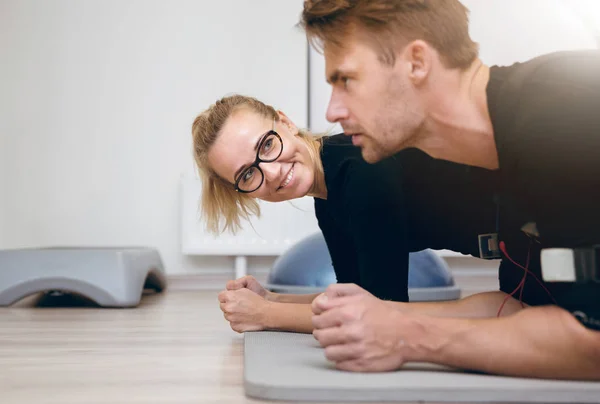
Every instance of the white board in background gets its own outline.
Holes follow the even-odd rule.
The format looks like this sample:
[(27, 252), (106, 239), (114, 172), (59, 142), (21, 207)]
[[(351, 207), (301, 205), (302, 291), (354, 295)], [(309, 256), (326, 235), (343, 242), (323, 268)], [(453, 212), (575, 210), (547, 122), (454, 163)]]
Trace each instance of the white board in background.
[[(481, 59), (488, 65), (509, 65), (518, 61), (523, 61), (542, 54), (560, 50), (597, 48), (597, 39), (600, 35), (600, 0), (462, 0), (463, 4), (470, 9), (470, 31), (472, 39), (479, 43)], [(316, 132), (326, 132), (332, 130), (335, 134), (342, 131), (339, 125), (328, 122), (325, 116), (331, 90), (325, 79), (325, 65), (323, 57), (311, 47), (309, 52), (309, 127)]]
[(200, 218), (199, 202), (202, 194), (200, 179), (193, 177), (183, 177), (181, 181), (181, 199), (182, 253), (188, 255), (218, 255), (241, 256), (277, 256), (307, 236), (320, 231), (314, 212), (314, 198), (306, 197), (287, 202), (271, 203), (259, 200), (262, 212), (261, 218), (253, 217), (249, 223), (242, 219), (242, 228), (236, 235), (227, 232), (217, 236), (210, 234), (205, 228), (206, 222)]
[(308, 59), (309, 80), (308, 85), (308, 110), (309, 114), (308, 119), (309, 129), (315, 133), (328, 133), (335, 134), (343, 132), (341, 125), (328, 122), (326, 118), (326, 112), (331, 93), (331, 86), (326, 82), (325, 71), (325, 61), (323, 55), (319, 53), (311, 46), (309, 50)]

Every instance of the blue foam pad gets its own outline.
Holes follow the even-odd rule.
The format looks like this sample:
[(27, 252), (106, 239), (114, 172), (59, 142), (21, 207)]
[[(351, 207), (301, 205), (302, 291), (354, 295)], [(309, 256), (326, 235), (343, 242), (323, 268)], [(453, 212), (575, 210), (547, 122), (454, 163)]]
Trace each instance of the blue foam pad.
[[(318, 287), (324, 287), (337, 282), (331, 259), (325, 240), (320, 231), (302, 240), (289, 249), (276, 260), (268, 278), (268, 284)], [(423, 288), (444, 287), (454, 285), (454, 280), (445, 261), (432, 251), (429, 249), (409, 254), (409, 267), (408, 288)]]

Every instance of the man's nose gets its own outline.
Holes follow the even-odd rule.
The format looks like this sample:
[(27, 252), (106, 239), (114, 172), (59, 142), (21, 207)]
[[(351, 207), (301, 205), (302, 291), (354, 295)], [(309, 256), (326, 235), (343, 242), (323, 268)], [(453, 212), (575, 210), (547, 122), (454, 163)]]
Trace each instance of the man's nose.
[(326, 113), (326, 118), (329, 122), (333, 123), (337, 123), (344, 120), (348, 119), (349, 111), (342, 99), (334, 89), (332, 92)]

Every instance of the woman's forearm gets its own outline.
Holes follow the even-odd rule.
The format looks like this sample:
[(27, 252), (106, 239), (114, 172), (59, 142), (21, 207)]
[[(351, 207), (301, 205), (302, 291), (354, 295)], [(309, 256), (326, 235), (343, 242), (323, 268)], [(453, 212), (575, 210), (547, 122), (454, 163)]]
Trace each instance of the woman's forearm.
[(287, 331), (303, 333), (312, 333), (313, 329), (312, 320), (312, 312), (311, 305), (307, 303), (286, 303), (270, 302), (268, 311), (265, 314), (264, 324), (266, 330), (270, 330)]
[(269, 301), (279, 303), (287, 303), (306, 304), (310, 304), (320, 293), (312, 294), (288, 294), (271, 292), (265, 297)]

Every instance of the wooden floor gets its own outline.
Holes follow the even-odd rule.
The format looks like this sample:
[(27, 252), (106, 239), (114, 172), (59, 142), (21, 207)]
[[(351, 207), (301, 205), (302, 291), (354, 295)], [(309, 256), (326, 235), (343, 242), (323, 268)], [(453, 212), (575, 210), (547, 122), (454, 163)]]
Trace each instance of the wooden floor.
[(72, 299), (49, 297), (25, 300), (10, 308), (0, 309), (0, 404), (48, 403), (80, 404), (135, 403), (221, 403), (219, 404), (261, 402), (245, 397), (243, 387), (243, 337), (230, 330), (218, 307), (217, 292), (197, 291), (177, 291), (145, 296), (140, 307), (133, 309), (103, 309), (86, 306)]

